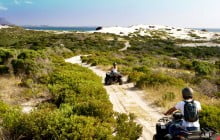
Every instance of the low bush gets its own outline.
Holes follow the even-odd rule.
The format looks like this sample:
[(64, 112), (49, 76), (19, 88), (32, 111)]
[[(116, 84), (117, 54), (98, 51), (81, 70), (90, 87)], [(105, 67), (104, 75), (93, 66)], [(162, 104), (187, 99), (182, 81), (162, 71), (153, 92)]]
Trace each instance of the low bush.
[(9, 72), (9, 67), (8, 67), (4, 65), (0, 65), (0, 75), (3, 74), (8, 74)]
[(0, 64), (4, 64), (7, 60), (8, 62), (8, 59), (13, 57), (13, 54), (11, 50), (0, 48)]
[(129, 116), (128, 116), (125, 114), (119, 114), (116, 119), (117, 123), (116, 130), (116, 139), (119, 140), (123, 139), (124, 137), (124, 139), (135, 140), (139, 138), (141, 136), (142, 132), (142, 127), (134, 122), (135, 116), (133, 114), (129, 114)]
[(200, 116), (200, 123), (202, 127), (211, 127), (219, 131), (217, 132), (220, 132), (220, 118), (219, 120), (220, 113), (220, 109), (219, 107), (211, 106), (203, 105), (202, 108), (202, 112), (200, 114), (201, 118)]
[(217, 92), (213, 95), (216, 96), (218, 98), (220, 98), (220, 92)]
[(163, 100), (168, 101), (173, 101), (175, 98), (175, 94), (172, 92), (168, 92), (164, 94), (162, 98)]
[(27, 59), (32, 59), (42, 57), (42, 55), (40, 55), (37, 51), (31, 50), (24, 50), (16, 57), (19, 59), (24, 59), (22, 60)]
[(142, 76), (143, 77), (145, 74), (142, 72), (131, 72), (130, 74), (129, 72), (128, 81), (129, 82), (136, 82), (140, 80)]
[[(61, 111), (57, 110), (53, 111), (49, 110), (45, 109), (47, 110), (39, 110), (30, 114), (27, 115), (21, 114), (18, 112), (14, 112), (14, 111), (6, 114), (3, 118), (3, 125), (6, 131), (10, 132), (10, 137), (14, 139), (18, 139), (22, 137), (24, 139), (80, 139), (106, 139), (112, 137), (111, 135), (112, 129), (110, 128), (110, 124), (106, 123), (102, 123), (98, 120), (92, 117), (78, 116), (73, 115), (69, 116), (64, 116), (67, 114), (65, 114)], [(95, 125), (96, 127), (93, 126)]]
[(211, 64), (203, 62), (195, 61), (192, 63), (195, 71), (197, 75), (202, 76), (212, 74), (214, 72), (214, 68)]
[(142, 67), (133, 67), (132, 72), (130, 72), (128, 78), (128, 82), (136, 82), (140, 80), (142, 76), (143, 78), (144, 75), (151, 74), (152, 73), (150, 69), (149, 68), (145, 66), (140, 66)]
[(14, 74), (16, 75), (23, 74), (28, 75), (32, 75), (30, 74), (34, 75), (34, 73), (36, 73), (39, 68), (35, 61), (27, 59), (28, 60), (18, 59), (14, 59), (13, 61), (12, 59), (12, 63), (11, 61), (14, 70)]
[(94, 100), (82, 102), (78, 103), (73, 106), (73, 110), (72, 111), (78, 115), (88, 116), (92, 116), (98, 118), (103, 121), (107, 121), (113, 114), (113, 112), (109, 109), (112, 108), (112, 105), (98, 100), (92, 99)]
[(185, 84), (183, 80), (172, 77), (161, 73), (155, 73), (151, 74), (145, 74), (145, 75), (141, 77), (139, 81), (137, 81), (136, 86), (142, 88), (150, 86), (166, 85), (171, 86), (183, 86)]
[(46, 75), (51, 72), (53, 68), (51, 62), (51, 61), (49, 58), (49, 56), (45, 56), (46, 51), (45, 49), (45, 52), (41, 51), (27, 50), (22, 50), (17, 57), (17, 58), (12, 60), (11, 62), (13, 69), (14, 74), (17, 76), (22, 76), (22, 78), (27, 78), (25, 77), (31, 78), (36, 82), (38, 82), (38, 78), (39, 79), (44, 75)]

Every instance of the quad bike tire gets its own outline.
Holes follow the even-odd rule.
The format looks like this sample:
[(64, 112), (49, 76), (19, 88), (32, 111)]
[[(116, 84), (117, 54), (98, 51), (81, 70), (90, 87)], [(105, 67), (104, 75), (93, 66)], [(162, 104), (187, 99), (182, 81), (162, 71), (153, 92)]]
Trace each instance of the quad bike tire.
[(153, 137), (153, 140), (161, 140), (161, 138), (159, 138), (159, 137), (156, 133)]
[(108, 78), (105, 78), (105, 85), (111, 85), (112, 84), (112, 80)]
[(122, 85), (123, 83), (122, 79), (119, 79), (119, 85)]

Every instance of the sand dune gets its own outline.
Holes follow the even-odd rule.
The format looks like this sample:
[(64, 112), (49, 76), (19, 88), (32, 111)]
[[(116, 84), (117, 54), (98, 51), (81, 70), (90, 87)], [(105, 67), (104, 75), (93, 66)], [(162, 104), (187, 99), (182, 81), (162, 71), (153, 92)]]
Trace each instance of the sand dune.
[(220, 33), (209, 32), (205, 31), (196, 30), (184, 28), (179, 28), (167, 26), (159, 25), (136, 25), (138, 26), (122, 27), (117, 27), (119, 26), (113, 27), (105, 27), (101, 30), (95, 31), (94, 32), (106, 33), (110, 33), (122, 36), (128, 36), (132, 34), (136, 34), (142, 36), (152, 36), (152, 32), (155, 31), (159, 31), (165, 33), (164, 37), (171, 38), (183, 39), (190, 40), (211, 40), (215, 39), (220, 38)]
[(5, 25), (7, 26), (0, 25), (0, 29), (7, 28), (9, 28), (9, 26)]

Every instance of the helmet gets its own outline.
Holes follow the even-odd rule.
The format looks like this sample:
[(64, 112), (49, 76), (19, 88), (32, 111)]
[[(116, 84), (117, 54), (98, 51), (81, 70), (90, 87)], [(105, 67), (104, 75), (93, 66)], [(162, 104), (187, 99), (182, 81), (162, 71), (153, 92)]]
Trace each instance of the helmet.
[(193, 92), (192, 88), (191, 88), (185, 87), (187, 88), (182, 89), (182, 95), (184, 99), (187, 98), (192, 98), (193, 96)]
[(176, 121), (181, 120), (183, 117), (182, 113), (178, 111), (173, 114), (173, 119)]
[(114, 66), (118, 64), (116, 63), (115, 61), (113, 64)]

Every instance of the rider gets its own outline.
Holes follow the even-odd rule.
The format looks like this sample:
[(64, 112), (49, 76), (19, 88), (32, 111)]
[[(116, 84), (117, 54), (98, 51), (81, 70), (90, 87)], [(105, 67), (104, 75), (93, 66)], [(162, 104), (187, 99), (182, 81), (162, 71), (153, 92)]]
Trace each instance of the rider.
[[(190, 113), (189, 115), (183, 114), (187, 112), (183, 110), (185, 109), (183, 108), (187, 108), (186, 107), (185, 103), (186, 104), (192, 103), (193, 104), (192, 106), (196, 105), (195, 106), (195, 110), (197, 111), (197, 116), (198, 114), (198, 112), (201, 111), (201, 106), (200, 102), (196, 101), (193, 100), (193, 91), (192, 89), (187, 87), (187, 88), (182, 89), (182, 96), (184, 100), (179, 102), (173, 107), (168, 110), (164, 115), (169, 115), (176, 111), (176, 110), (180, 110), (184, 117), (183, 122), (183, 124), (182, 124), (184, 128), (188, 131), (198, 131), (200, 130), (200, 126), (198, 118), (193, 120), (192, 118), (193, 121), (187, 121), (188, 119), (186, 121), (186, 116), (190, 116)], [(191, 116), (193, 116), (192, 113), (193, 113), (192, 111)]]
[(115, 63), (114, 61), (113, 66), (111, 69), (111, 72), (114, 74), (118, 74), (118, 69), (116, 61)]

